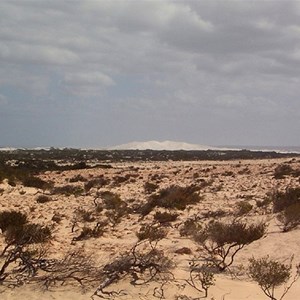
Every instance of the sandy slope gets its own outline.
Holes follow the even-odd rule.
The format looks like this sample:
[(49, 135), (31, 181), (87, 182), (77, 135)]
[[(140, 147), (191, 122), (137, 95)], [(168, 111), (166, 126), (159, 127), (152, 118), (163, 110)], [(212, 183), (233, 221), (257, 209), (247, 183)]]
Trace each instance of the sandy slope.
[[(300, 168), (300, 159), (291, 160), (281, 159), (275, 160), (235, 161), (225, 162), (187, 162), (123, 163), (113, 164), (113, 168), (109, 169), (99, 168), (79, 171), (49, 172), (40, 177), (46, 180), (51, 180), (58, 186), (68, 184), (83, 186), (83, 182), (69, 183), (69, 179), (79, 174), (88, 179), (103, 176), (111, 181), (98, 191), (111, 191), (119, 194), (122, 200), (138, 206), (145, 202), (148, 196), (143, 189), (146, 181), (157, 182), (160, 189), (174, 184), (185, 186), (192, 184), (204, 185), (200, 192), (204, 199), (199, 204), (179, 212), (179, 217), (168, 230), (168, 236), (157, 245), (177, 265), (173, 271), (176, 279), (163, 287), (165, 299), (174, 299), (175, 295), (200, 296), (197, 292), (187, 285), (185, 281), (188, 277), (188, 262), (198, 254), (198, 246), (192, 240), (179, 236), (178, 227), (188, 217), (203, 213), (220, 209), (233, 213), (236, 209), (236, 202), (246, 200), (254, 206), (247, 218), (250, 221), (266, 220), (269, 224), (267, 236), (245, 247), (238, 255), (233, 269), (240, 276), (233, 278), (228, 274), (217, 275), (215, 285), (209, 291), (209, 299), (223, 300), (254, 299), (267, 299), (257, 285), (248, 279), (246, 269), (249, 257), (260, 257), (268, 254), (273, 258), (286, 261), (291, 255), (295, 256), (295, 263), (300, 261), (300, 229), (283, 234), (278, 227), (270, 208), (260, 208), (256, 206), (256, 201), (262, 201), (272, 189), (283, 189), (287, 186), (299, 186), (299, 178), (288, 176), (283, 179), (277, 180), (273, 178), (274, 169), (279, 164), (288, 161), (293, 168)], [(74, 243), (72, 239), (79, 234), (83, 225), (79, 225), (72, 234), (72, 218), (77, 207), (95, 211), (93, 200), (97, 189), (92, 189), (89, 195), (73, 196), (52, 195), (52, 201), (42, 204), (36, 203), (36, 195), (42, 192), (33, 188), (27, 188), (20, 186), (12, 187), (3, 182), (0, 187), (4, 191), (0, 195), (1, 211), (9, 209), (19, 210), (27, 213), (32, 222), (53, 226), (54, 230), (53, 238), (48, 247), (50, 257), (61, 257), (67, 250), (82, 246), (87, 253), (94, 254), (98, 264), (102, 266), (117, 257), (123, 252), (130, 249), (137, 241), (136, 234), (142, 224), (153, 221), (153, 212), (141, 220), (139, 215), (135, 213), (122, 218), (121, 222), (115, 226), (110, 225), (102, 237), (85, 240)], [(43, 291), (32, 284), (11, 290), (5, 286), (0, 287), (0, 299), (89, 299), (95, 288), (91, 288), (83, 293), (78, 287), (67, 285), (63, 287), (55, 287), (48, 291)], [(159, 299), (153, 296), (154, 289), (160, 287), (156, 282), (145, 286), (133, 287), (126, 279), (111, 287), (116, 290), (123, 289), (127, 294), (115, 299)], [(300, 279), (284, 299), (297, 300), (300, 294)], [(183, 247), (190, 247), (192, 254), (176, 254), (175, 251)], [(62, 215), (62, 221), (58, 224), (51, 220), (54, 214)], [(117, 177), (123, 177), (130, 174), (129, 179), (119, 185)], [(4, 247), (4, 240), (0, 237), (0, 248)]]

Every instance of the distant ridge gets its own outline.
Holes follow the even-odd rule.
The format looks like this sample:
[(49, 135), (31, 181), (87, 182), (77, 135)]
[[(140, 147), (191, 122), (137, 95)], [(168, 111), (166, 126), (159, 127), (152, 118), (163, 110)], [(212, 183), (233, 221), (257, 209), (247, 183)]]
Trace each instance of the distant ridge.
[(118, 145), (106, 148), (112, 150), (148, 150), (146, 149), (153, 150), (168, 150), (172, 151), (179, 150), (210, 150), (219, 149), (219, 148), (203, 145), (191, 144), (183, 142), (168, 141), (156, 141), (152, 141), (138, 142), (136, 141), (125, 144)]

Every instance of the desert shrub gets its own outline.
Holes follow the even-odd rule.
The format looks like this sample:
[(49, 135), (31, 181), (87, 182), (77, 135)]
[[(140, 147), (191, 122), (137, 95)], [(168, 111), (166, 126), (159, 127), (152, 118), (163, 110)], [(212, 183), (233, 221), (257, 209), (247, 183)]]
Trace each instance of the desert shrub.
[(82, 194), (83, 192), (83, 190), (81, 186), (65, 185), (66, 186), (55, 187), (50, 191), (54, 194), (61, 194), (66, 196), (75, 195), (73, 196), (78, 196)]
[(3, 232), (4, 232), (10, 227), (20, 227), (24, 225), (27, 221), (27, 216), (24, 214), (18, 211), (4, 211), (0, 213), (0, 227), (2, 231)]
[(261, 223), (256, 225), (254, 224), (249, 225), (240, 221), (233, 221), (230, 223), (225, 223), (218, 221), (213, 221), (209, 223), (202, 229), (198, 232), (194, 234), (194, 240), (199, 244), (203, 251), (206, 259), (212, 263), (219, 271), (223, 271), (233, 264), (236, 254), (247, 245), (263, 237), (266, 231), (266, 224)]
[(90, 180), (86, 182), (85, 181), (84, 188), (85, 192), (91, 191), (90, 190), (90, 189), (95, 187), (99, 188), (104, 186), (110, 183), (109, 179), (105, 178), (103, 177), (105, 176), (101, 176)]
[(248, 213), (252, 210), (253, 207), (249, 202), (245, 201), (242, 201), (238, 202), (236, 206), (237, 206), (237, 210), (236, 214), (240, 216), (243, 215), (244, 215)]
[(149, 224), (141, 226), (140, 230), (136, 234), (139, 240), (140, 241), (144, 240), (155, 241), (160, 240), (166, 237), (167, 236), (167, 232), (166, 229), (159, 226), (157, 225), (159, 224)]
[(178, 218), (178, 214), (174, 214), (167, 212), (156, 212), (156, 214), (154, 216), (154, 220), (158, 221), (161, 224), (169, 223), (174, 221)]
[(77, 218), (78, 221), (87, 222), (91, 222), (95, 221), (95, 217), (93, 215), (93, 211), (87, 210), (82, 208), (78, 208), (77, 210), (76, 208), (75, 214)]
[(114, 183), (114, 184), (118, 185), (127, 181), (128, 181), (129, 177), (130, 179), (130, 174), (126, 174), (125, 176), (115, 176), (113, 177)]
[(157, 202), (156, 198), (149, 198), (146, 203), (139, 207), (136, 211), (142, 215), (142, 216), (146, 216), (147, 215), (157, 206)]
[(51, 187), (51, 183), (49, 183), (37, 177), (33, 176), (27, 176), (22, 179), (22, 184), (26, 187), (32, 187), (36, 188), (43, 189), (43, 190)]
[(52, 198), (49, 196), (41, 194), (42, 195), (38, 195), (36, 198), (36, 202), (39, 203), (44, 203), (52, 201)]
[(10, 244), (17, 244), (19, 245), (26, 244), (41, 243), (45, 242), (50, 239), (51, 235), (51, 231), (49, 227), (46, 226), (44, 227), (38, 224), (32, 224), (28, 223), (30, 224), (25, 224), (21, 226), (15, 227), (9, 227), (7, 231), (5, 233), (5, 238), (7, 243)]
[(102, 277), (102, 274), (100, 269), (96, 267), (96, 263), (92, 255), (88, 255), (84, 252), (83, 248), (79, 248), (72, 251), (67, 252), (62, 259), (53, 259), (51, 260), (43, 259), (44, 262), (42, 270), (45, 271), (42, 276), (38, 276), (36, 280), (48, 289), (49, 287), (54, 286), (59, 283), (62, 285), (68, 282), (78, 283), (81, 287), (85, 287), (85, 288), (96, 285)]
[(273, 209), (274, 212), (279, 212), (283, 210), (289, 206), (295, 204), (300, 203), (300, 187), (292, 188), (288, 187), (284, 192), (279, 191), (275, 191), (272, 195)]
[(118, 194), (113, 193), (109, 191), (106, 191), (101, 193), (101, 196), (106, 209), (109, 209), (116, 210), (122, 207), (123, 208), (127, 207), (127, 206), (126, 202), (123, 201)]
[(213, 211), (209, 211), (202, 213), (203, 218), (219, 218), (223, 217), (227, 215), (227, 212), (221, 209), (220, 209)]
[(185, 209), (187, 205), (194, 204), (198, 203), (201, 199), (201, 197), (195, 192), (199, 189), (198, 188), (193, 186), (185, 187), (175, 186), (171, 186), (171, 187), (164, 189), (160, 191), (158, 196), (157, 197), (157, 204), (159, 207), (176, 209), (183, 210)]
[(144, 185), (144, 189), (147, 194), (153, 193), (154, 192), (158, 189), (159, 185), (155, 183), (147, 182)]
[(191, 261), (189, 265), (190, 268), (189, 279), (185, 281), (192, 287), (196, 290), (201, 293), (204, 293), (203, 297), (207, 299), (209, 288), (213, 285), (215, 280), (214, 277), (215, 270), (214, 269), (209, 263), (200, 264), (195, 261)]
[(99, 222), (93, 227), (95, 228), (91, 228), (86, 226), (85, 225), (82, 229), (78, 237), (73, 238), (73, 241), (80, 241), (85, 240), (91, 238), (97, 238), (103, 236), (104, 233), (106, 228), (107, 223), (105, 222)]
[(120, 222), (122, 217), (129, 213), (130, 210), (126, 202), (122, 200), (121, 199), (119, 195), (111, 192), (107, 191), (102, 193), (101, 194), (104, 206), (107, 210), (106, 215), (110, 221), (114, 224), (116, 224)]
[(179, 232), (181, 236), (192, 236), (199, 232), (202, 228), (197, 219), (198, 218), (188, 218), (190, 219), (186, 219), (181, 227), (180, 226)]
[(64, 215), (57, 213), (56, 213), (52, 216), (51, 220), (56, 223), (60, 223), (62, 220), (64, 216)]
[(198, 203), (201, 199), (201, 197), (197, 192), (199, 187), (191, 186), (186, 187), (174, 186), (170, 186), (170, 187), (160, 190), (158, 194), (151, 196), (145, 204), (140, 208), (140, 213), (144, 216), (150, 213), (156, 206), (169, 209), (174, 209), (183, 210), (189, 205)]
[(226, 170), (228, 171), (223, 172), (222, 175), (225, 176), (230, 176), (234, 177), (234, 172), (230, 171)]
[(15, 180), (11, 178), (8, 179), (8, 184), (13, 187), (15, 187), (17, 185)]
[(111, 285), (118, 282), (123, 279), (130, 277), (130, 284), (134, 286), (147, 284), (154, 281), (161, 284), (175, 278), (170, 271), (174, 265), (170, 259), (164, 255), (163, 251), (158, 250), (155, 245), (148, 243), (142, 242), (133, 246), (131, 250), (122, 254), (122, 255), (104, 266), (102, 272), (103, 276), (98, 287), (92, 297), (97, 296), (101, 298), (112, 299), (116, 296), (121, 295), (123, 291), (107, 291), (106, 289)]
[(75, 175), (69, 179), (70, 184), (71, 183), (78, 182), (86, 182), (87, 180), (86, 178), (79, 174), (77, 175)]
[(75, 228), (79, 223), (84, 222), (91, 222), (95, 221), (95, 216), (94, 218), (93, 213), (92, 211), (81, 208), (77, 208), (74, 212), (73, 217), (71, 221), (72, 227), (72, 231), (73, 233)]
[(286, 164), (281, 164), (277, 166), (274, 171), (274, 178), (276, 179), (280, 179), (284, 178), (285, 175), (292, 175), (294, 171), (292, 167), (290, 165)]
[(257, 200), (256, 203), (257, 207), (261, 208), (262, 207), (266, 207), (272, 202), (272, 198), (270, 197), (266, 197), (265, 199), (261, 200)]
[[(286, 285), (291, 277), (292, 264), (284, 264), (270, 258), (268, 256), (258, 259), (252, 258), (250, 259), (249, 272), (251, 278), (256, 281), (266, 296), (272, 300), (281, 299), (286, 295), (289, 290), (299, 277), (299, 265), (298, 267), (296, 275), (288, 285)], [(275, 289), (284, 284), (285, 284), (284, 290), (282, 294), (279, 298), (275, 297)]]
[(282, 230), (285, 232), (292, 230), (300, 224), (300, 201), (299, 203), (293, 204), (284, 209), (284, 211), (280, 212), (277, 217), (278, 221), (282, 223)]

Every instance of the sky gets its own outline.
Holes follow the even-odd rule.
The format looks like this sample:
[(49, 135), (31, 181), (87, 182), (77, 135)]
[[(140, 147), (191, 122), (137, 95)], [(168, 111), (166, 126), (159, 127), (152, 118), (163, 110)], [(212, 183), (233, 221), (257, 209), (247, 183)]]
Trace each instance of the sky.
[(136, 141), (159, 140), (170, 140), (207, 145), (227, 145), (300, 146), (299, 134), (300, 130), (300, 1), (226, 0), (183, 1), (69, 0), (0, 0), (0, 147), (35, 147), (39, 146), (96, 148)]

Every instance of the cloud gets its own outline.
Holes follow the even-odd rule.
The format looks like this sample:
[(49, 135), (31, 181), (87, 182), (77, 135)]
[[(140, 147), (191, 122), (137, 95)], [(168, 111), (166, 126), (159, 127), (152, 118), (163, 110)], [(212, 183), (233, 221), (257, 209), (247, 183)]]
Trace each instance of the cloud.
[[(210, 141), (193, 140), (189, 142), (211, 144), (213, 139), (218, 140), (222, 135), (217, 130), (237, 128), (243, 115), (243, 126), (249, 129), (259, 124), (275, 130), (279, 125), (272, 121), (270, 125), (266, 120), (282, 120), (288, 117), (291, 125), (283, 124), (282, 139), (288, 136), (291, 144), (297, 131), (292, 128), (299, 126), (299, 111), (300, 23), (300, 4), (294, 1), (198, 1), (98, 1), (94, 0), (78, 1), (40, 1), (36, 0), (18, 1), (0, 1), (0, 93), (7, 99), (11, 111), (17, 108), (21, 111), (29, 107), (38, 112), (51, 110), (53, 114), (88, 115), (95, 128), (104, 125), (98, 118), (99, 113), (106, 117), (105, 126), (115, 128), (114, 138), (125, 137), (130, 130), (141, 135), (152, 131), (150, 118), (155, 118), (155, 126), (165, 132), (183, 141), (187, 137), (196, 138), (197, 134), (190, 131), (198, 132), (213, 118), (217, 124), (210, 124), (210, 133), (204, 137)], [(183, 127), (177, 133), (171, 127), (180, 120)], [(245, 135), (237, 131), (235, 140), (245, 141)], [(83, 132), (88, 125), (83, 122), (78, 129)], [(112, 125), (114, 119), (118, 119), (119, 129)], [(251, 118), (261, 118), (261, 122), (252, 123)], [(103, 144), (111, 138), (102, 134)], [(68, 118), (62, 119), (62, 126), (67, 126)], [(122, 126), (123, 134), (117, 133)], [(141, 125), (146, 119), (147, 126)], [(117, 140), (108, 143), (118, 144)], [(157, 139), (153, 132), (151, 138)], [(137, 136), (132, 139), (144, 139)], [(39, 117), (32, 112), (32, 117)], [(157, 135), (159, 130), (153, 130)], [(94, 140), (91, 131), (90, 138)], [(273, 140), (279, 139), (273, 135)], [(139, 126), (139, 130), (132, 129)]]

